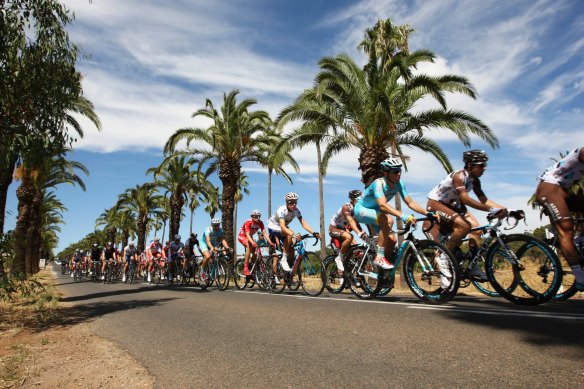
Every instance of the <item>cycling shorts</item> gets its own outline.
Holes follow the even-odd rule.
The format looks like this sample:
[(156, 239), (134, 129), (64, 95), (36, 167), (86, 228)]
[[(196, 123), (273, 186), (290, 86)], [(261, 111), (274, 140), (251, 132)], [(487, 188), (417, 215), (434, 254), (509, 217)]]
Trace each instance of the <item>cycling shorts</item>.
[(378, 218), (382, 213), (380, 210), (376, 209), (367, 208), (362, 205), (358, 202), (357, 202), (354, 209), (355, 217), (356, 221), (369, 225), (377, 233), (381, 232), (379, 227)]

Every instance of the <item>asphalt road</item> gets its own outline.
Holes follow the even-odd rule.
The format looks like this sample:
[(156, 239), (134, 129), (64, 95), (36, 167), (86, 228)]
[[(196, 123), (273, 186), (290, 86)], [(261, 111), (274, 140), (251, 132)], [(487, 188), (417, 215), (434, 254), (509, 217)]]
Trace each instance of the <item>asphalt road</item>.
[(304, 297), (300, 291), (275, 295), (253, 290), (220, 292), (213, 288), (204, 292), (196, 288), (166, 288), (143, 285), (73, 283), (70, 278), (59, 276), (57, 284), (64, 295), (63, 301), (73, 303), (70, 322), (92, 320), (97, 334), (118, 343), (144, 365), (155, 378), (157, 388), (296, 387), (324, 388), (387, 387), (491, 387), (504, 388), (551, 387), (584, 387), (584, 299), (531, 307), (521, 307), (498, 298), (458, 297), (446, 306), (430, 306), (420, 303), (410, 295), (390, 296), (370, 301), (358, 300), (349, 294), (332, 295), (325, 293), (319, 298)]

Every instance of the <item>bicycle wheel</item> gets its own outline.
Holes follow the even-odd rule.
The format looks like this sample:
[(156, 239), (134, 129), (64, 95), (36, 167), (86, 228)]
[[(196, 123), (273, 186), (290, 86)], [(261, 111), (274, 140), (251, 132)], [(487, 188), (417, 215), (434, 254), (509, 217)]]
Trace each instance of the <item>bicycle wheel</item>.
[(298, 272), (302, 288), (307, 295), (315, 297), (320, 295), (323, 291), (325, 287), (325, 274), (323, 270), (322, 260), (313, 252), (307, 252), (300, 262)]
[(336, 264), (334, 255), (330, 255), (323, 260), (324, 284), (327, 290), (331, 293), (337, 294), (342, 292), (344, 288), (344, 278), (342, 274), (338, 269)]
[(271, 270), (269, 273), (269, 290), (273, 293), (279, 294), (282, 293), (286, 286), (286, 277), (288, 277), (288, 273), (283, 270), (278, 261), (277, 268), (277, 272), (274, 274)]
[(349, 283), (350, 290), (359, 298), (364, 299), (373, 299), (381, 289), (379, 286), (379, 278), (378, 276), (379, 270), (377, 266), (372, 264), (374, 259), (373, 254), (367, 254), (367, 256), (360, 267), (358, 267), (360, 262), (356, 263), (354, 268), (347, 276)]
[(229, 284), (230, 275), (228, 262), (222, 258), (218, 258), (215, 271), (215, 279), (216, 285), (220, 291), (226, 290)]
[(236, 288), (240, 290), (245, 289), (247, 285), (246, 278), (247, 277), (243, 274), (244, 264), (244, 260), (239, 260), (235, 262), (233, 276)]
[[(502, 235), (501, 237), (505, 246), (501, 247), (498, 242), (492, 245), (487, 254), (486, 263), (487, 274), (494, 288), (505, 298), (515, 303), (523, 305), (535, 305), (543, 303), (553, 298), (562, 282), (562, 269), (557, 257), (547, 244), (532, 236), (522, 234)], [(517, 282), (517, 287), (512, 286)]]
[(414, 295), (422, 301), (432, 304), (443, 304), (451, 300), (456, 294), (459, 288), (460, 280), (458, 269), (453, 255), (446, 247), (432, 240), (418, 240), (414, 246), (413, 241), (402, 254), (403, 270), (408, 286)]

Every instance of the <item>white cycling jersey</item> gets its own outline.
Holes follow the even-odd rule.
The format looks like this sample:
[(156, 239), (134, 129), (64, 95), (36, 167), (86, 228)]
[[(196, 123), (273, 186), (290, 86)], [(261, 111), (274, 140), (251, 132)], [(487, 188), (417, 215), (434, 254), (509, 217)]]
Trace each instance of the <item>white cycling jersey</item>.
[(272, 230), (278, 231), (282, 230), (281, 229), (279, 222), (280, 219), (284, 219), (286, 227), (294, 218), (302, 219), (301, 211), (297, 207), (293, 211), (289, 211), (286, 205), (282, 205), (284, 206), (279, 207), (275, 214), (270, 217), (268, 221), (268, 228)]
[(330, 225), (340, 229), (346, 229), (349, 224), (344, 214), (343, 209), (345, 206), (349, 206), (349, 211), (351, 216), (354, 217), (354, 208), (352, 204), (351, 203), (347, 203), (343, 205), (339, 208), (339, 209), (332, 217), (330, 221)]
[(477, 179), (469, 174), (469, 172), (463, 169), (456, 172), (451, 173), (436, 186), (432, 189), (428, 196), (429, 199), (439, 201), (445, 204), (460, 203), (460, 200), (458, 190), (462, 187), (456, 188), (453, 180), (454, 176), (457, 175), (461, 178), (467, 193), (473, 190), (475, 182)]
[(584, 177), (584, 162), (579, 160), (579, 156), (580, 148), (576, 148), (565, 157), (542, 173), (538, 180), (564, 187), (569, 187)]

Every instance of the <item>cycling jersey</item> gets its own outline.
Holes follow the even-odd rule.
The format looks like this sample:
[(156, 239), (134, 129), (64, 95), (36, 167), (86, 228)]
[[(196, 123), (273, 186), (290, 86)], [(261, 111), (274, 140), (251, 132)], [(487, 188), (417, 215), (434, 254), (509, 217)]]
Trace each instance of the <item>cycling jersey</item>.
[(199, 242), (197, 238), (195, 238), (189, 237), (185, 242), (185, 247), (187, 250), (187, 254), (190, 256), (194, 254), (194, 248), (195, 246), (199, 246)]
[(282, 205), (284, 206), (279, 207), (275, 214), (270, 217), (268, 221), (268, 229), (275, 231), (281, 231), (281, 228), (279, 222), (280, 219), (284, 219), (286, 227), (294, 218), (298, 218), (301, 222), (302, 218), (301, 212), (298, 208), (294, 208), (291, 212), (286, 205)]
[(384, 196), (388, 202), (399, 192), (401, 196), (404, 200), (408, 195), (405, 186), (401, 180), (396, 184), (394, 188), (390, 188), (384, 178), (379, 178), (369, 185), (361, 197), (359, 197), (356, 204), (366, 208), (380, 210), (376, 200)]
[[(202, 241), (200, 246), (202, 251), (209, 250), (214, 247), (218, 247), (222, 242), (224, 238), (224, 231), (220, 228), (216, 231), (211, 227), (207, 227), (204, 232), (202, 237)], [(208, 235), (212, 247), (207, 247), (207, 241), (206, 239)]]
[(136, 254), (137, 251), (135, 246), (129, 246), (129, 245), (124, 248), (124, 253), (126, 257), (127, 258), (128, 258)]
[(101, 256), (101, 250), (97, 247), (95, 247), (91, 249), (91, 257), (92, 261), (99, 261)]
[(107, 260), (113, 259), (115, 252), (116, 254), (116, 249), (113, 247), (107, 247), (103, 249), (104, 258)]
[(584, 162), (579, 159), (580, 148), (576, 148), (565, 157), (542, 173), (538, 180), (564, 187), (569, 187), (584, 177)]
[[(463, 169), (456, 172), (451, 173), (436, 186), (432, 189), (427, 198), (451, 205), (455, 203), (459, 206), (462, 206), (459, 195), (458, 190), (464, 188), (468, 192), (472, 191), (477, 185), (480, 189), (480, 183), (479, 179), (469, 174), (469, 171)], [(456, 187), (453, 181), (454, 175), (461, 179), (464, 186), (460, 187)]]
[(260, 220), (249, 219), (244, 223), (239, 232), (238, 236), (242, 236), (245, 237), (245, 233), (248, 232), (252, 236), (257, 233), (258, 229), (259, 230), (263, 231), (265, 228), (263, 222)]
[[(345, 211), (348, 211), (353, 218), (354, 216), (354, 208), (351, 203), (347, 203), (340, 207), (336, 214), (333, 215), (330, 222), (330, 225), (335, 227), (339, 229), (346, 229), (349, 224), (345, 216)], [(348, 207), (348, 210), (343, 208)]]
[(162, 251), (163, 248), (161, 244), (160, 243), (152, 242), (149, 246), (150, 251), (152, 255), (157, 254)]
[(171, 255), (171, 256), (176, 255), (177, 255), (180, 250), (184, 248), (184, 244), (181, 242), (172, 241), (169, 246), (169, 251)]

